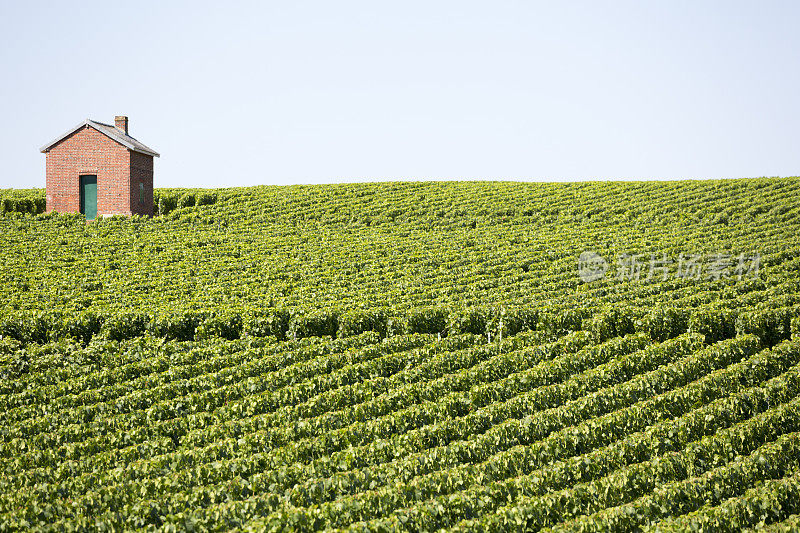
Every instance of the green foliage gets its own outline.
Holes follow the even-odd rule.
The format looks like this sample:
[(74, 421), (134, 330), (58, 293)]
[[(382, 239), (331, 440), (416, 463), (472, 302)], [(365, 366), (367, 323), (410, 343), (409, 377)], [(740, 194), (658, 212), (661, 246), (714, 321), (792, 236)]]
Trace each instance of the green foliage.
[(389, 310), (382, 308), (376, 308), (364, 310), (355, 310), (344, 313), (340, 316), (338, 322), (339, 326), (338, 333), (339, 337), (344, 337), (356, 335), (369, 331), (373, 331), (378, 333), (383, 337), (387, 336), (390, 316)]
[(43, 312), (25, 313), (27, 312), (16, 312), (0, 317), (0, 336), (5, 337), (9, 337), (26, 344), (31, 343), (35, 343), (42, 344), (51, 338), (53, 329), (53, 318), (50, 314)]
[[(32, 214), (43, 191), (1, 191), (0, 247), (0, 530), (132, 530), (587, 531), (797, 529), (800, 459), (800, 219), (796, 216), (797, 178), (648, 183), (394, 183), (311, 186), (156, 190), (155, 217), (120, 217), (88, 223), (78, 215)], [(735, 260), (720, 277), (647, 276), (647, 257), (760, 252), (762, 272), (738, 279)], [(639, 278), (614, 275), (585, 284), (577, 275), (576, 258), (588, 249), (610, 260), (630, 251), (644, 257)]]
[(241, 315), (237, 313), (225, 313), (221, 314), (215, 314), (202, 321), (197, 327), (195, 334), (196, 340), (204, 340), (215, 337), (231, 340), (240, 338), (243, 328), (243, 321)]
[(509, 308), (503, 308), (500, 313), (498, 319), (502, 318), (503, 333), (506, 335), (515, 335), (520, 332), (530, 330), (534, 330), (539, 326), (540, 311), (534, 308), (518, 307), (511, 307)]
[(791, 321), (798, 313), (797, 308), (789, 307), (744, 312), (738, 316), (735, 326), (737, 334), (752, 334), (760, 337), (766, 346), (773, 346), (777, 344), (781, 341), (791, 337)]
[(167, 214), (177, 207), (178, 199), (176, 195), (154, 190), (154, 215), (158, 215), (162, 216)]
[(461, 334), (468, 333), (478, 335), (483, 335), (487, 333), (494, 322), (497, 311), (494, 309), (478, 308), (474, 307), (472, 308), (454, 310), (448, 314), (447, 325), (447, 331), (451, 334)]
[(634, 332), (637, 328), (637, 322), (641, 322), (641, 314), (635, 310), (625, 307), (614, 308), (596, 313), (589, 318), (584, 325), (584, 329), (588, 331), (600, 342), (619, 336), (623, 336)]
[(108, 316), (104, 321), (100, 333), (101, 337), (109, 340), (120, 341), (134, 338), (142, 335), (145, 331), (149, 321), (148, 314), (141, 312), (125, 312), (119, 314)]
[(177, 203), (177, 208), (181, 208), (192, 207), (194, 206), (196, 201), (194, 193), (186, 192), (179, 197)]
[(581, 330), (584, 319), (590, 317), (590, 311), (587, 309), (564, 309), (559, 311), (554, 311), (548, 310), (539, 314), (538, 321), (538, 329), (549, 332), (554, 335), (561, 336), (570, 332)]
[(198, 193), (196, 197), (196, 205), (198, 206), (211, 205), (216, 203), (217, 197), (216, 193), (205, 191), (201, 191), (203, 192)]
[(216, 203), (218, 198), (218, 192), (199, 189), (185, 190), (187, 189), (156, 189), (154, 192), (154, 215), (159, 216), (165, 216), (177, 209), (184, 209), (192, 207), (210, 206)]
[(38, 196), (16, 197), (6, 197), (0, 198), (0, 215), (4, 215), (12, 213), (29, 214), (34, 215), (44, 213), (46, 209), (46, 201), (44, 196)]
[(442, 334), (446, 332), (449, 313), (446, 309), (440, 308), (424, 308), (414, 310), (408, 315), (406, 323), (406, 332), (411, 333)]
[(256, 310), (252, 311), (245, 316), (243, 327), (243, 331), (245, 335), (256, 337), (262, 337), (273, 336), (284, 341), (289, 330), (291, 315), (288, 310), (277, 309), (275, 310)]
[(689, 331), (699, 333), (704, 335), (707, 343), (712, 343), (731, 338), (736, 334), (736, 321), (737, 315), (735, 311), (726, 309), (702, 308), (692, 312), (689, 319), (688, 328)]
[(187, 311), (189, 312), (166, 312), (156, 313), (151, 316), (147, 325), (147, 330), (153, 337), (160, 337), (170, 340), (174, 340), (185, 341), (194, 339), (196, 330), (206, 318), (207, 313), (195, 312)]
[(104, 321), (104, 317), (96, 312), (89, 311), (69, 313), (61, 319), (60, 329), (57, 325), (52, 328), (59, 338), (72, 338), (80, 341), (84, 344), (89, 343), (93, 337), (101, 331)]
[(642, 320), (642, 330), (646, 332), (656, 341), (662, 342), (668, 339), (673, 338), (687, 331), (689, 327), (690, 311), (669, 306), (659, 306), (649, 312)]
[(320, 311), (307, 314), (295, 314), (292, 318), (289, 325), (289, 336), (293, 338), (299, 339), (313, 336), (317, 337), (326, 336), (335, 336), (339, 327), (339, 313), (335, 311)]

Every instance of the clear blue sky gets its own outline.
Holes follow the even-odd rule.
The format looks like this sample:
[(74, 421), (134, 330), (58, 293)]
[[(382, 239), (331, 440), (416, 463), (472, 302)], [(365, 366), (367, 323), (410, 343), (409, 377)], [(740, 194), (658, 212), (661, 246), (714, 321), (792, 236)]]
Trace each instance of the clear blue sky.
[(156, 186), (219, 186), (408, 179), (500, 179), (533, 180), (714, 178), (800, 175), (800, 1), (568, 1), (236, 2), (103, 2), (2, 2), (0, 9), (0, 109), (4, 127), (0, 133), (0, 187), (44, 187), (44, 158), (38, 147), (86, 118), (110, 123), (116, 113), (130, 116), (131, 134), (163, 154), (155, 166)]

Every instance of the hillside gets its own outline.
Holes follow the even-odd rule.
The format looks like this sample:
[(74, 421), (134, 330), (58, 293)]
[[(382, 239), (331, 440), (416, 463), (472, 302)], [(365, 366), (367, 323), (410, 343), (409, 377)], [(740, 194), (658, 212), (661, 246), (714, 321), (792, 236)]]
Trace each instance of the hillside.
[(792, 531), (800, 522), (800, 178), (765, 178), (748, 180), (584, 183), (418, 182), (157, 191), (158, 216), (102, 219), (88, 224), (78, 215), (35, 214), (42, 190), (0, 191), (0, 473), (0, 531), (34, 528), (58, 531), (87, 529), (332, 530), (585, 531), (771, 528)]

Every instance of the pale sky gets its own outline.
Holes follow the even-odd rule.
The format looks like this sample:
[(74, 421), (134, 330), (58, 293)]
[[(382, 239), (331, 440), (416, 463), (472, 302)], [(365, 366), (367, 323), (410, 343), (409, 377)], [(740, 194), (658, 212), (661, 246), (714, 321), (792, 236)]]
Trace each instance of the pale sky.
[(127, 2), (45, 2), (0, 0), (0, 114), (4, 126), (0, 135), (0, 187), (44, 187), (44, 158), (40, 146), (87, 118), (111, 124), (118, 113), (130, 116), (130, 134), (162, 154), (155, 164), (155, 187), (192, 187), (421, 179), (499, 179), (553, 181), (593, 179), (678, 179), (799, 175), (800, 167), (800, 1), (451, 1)]

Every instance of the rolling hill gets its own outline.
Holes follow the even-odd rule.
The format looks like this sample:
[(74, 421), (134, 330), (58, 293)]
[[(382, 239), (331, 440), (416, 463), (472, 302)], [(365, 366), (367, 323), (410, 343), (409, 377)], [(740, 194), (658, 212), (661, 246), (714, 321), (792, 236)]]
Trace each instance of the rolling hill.
[(800, 518), (800, 178), (761, 178), (711, 181), (544, 183), (484, 182), (425, 182), (157, 190), (157, 216), (101, 219), (87, 224), (80, 215), (37, 214), (41, 190), (0, 190), (0, 473), (0, 530), (337, 530), (568, 531), (797, 529)]

